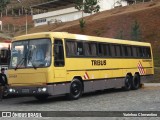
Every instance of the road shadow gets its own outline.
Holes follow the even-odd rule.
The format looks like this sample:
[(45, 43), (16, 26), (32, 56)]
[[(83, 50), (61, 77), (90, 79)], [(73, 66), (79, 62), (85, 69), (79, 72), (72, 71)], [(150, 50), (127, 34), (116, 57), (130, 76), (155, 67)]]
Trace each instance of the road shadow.
[[(41, 101), (36, 99), (37, 98), (31, 97), (34, 99), (28, 99), (28, 101), (25, 101), (19, 102), (16, 104), (46, 104), (51, 103), (62, 102), (67, 101), (71, 101), (73, 100), (69, 100), (65, 95), (60, 95), (58, 96), (52, 96), (45, 100)], [(111, 94), (119, 92), (126, 92), (122, 89), (108, 89), (106, 90), (100, 90), (87, 93), (84, 93), (80, 99), (87, 98), (88, 97), (99, 96), (105, 94)]]
[[(28, 97), (28, 100), (26, 101), (22, 101), (15, 103), (18, 104), (45, 104), (52, 103), (61, 102), (68, 101), (64, 95), (62, 96), (63, 95), (59, 96), (51, 96), (45, 100), (38, 100), (32, 96), (27, 96), (30, 97), (30, 100)], [(25, 97), (26, 99), (26, 96)]]
[(83, 94), (82, 98), (83, 96), (84, 98), (87, 97), (97, 96), (105, 94), (111, 94), (121, 92), (126, 92), (124, 89), (120, 88), (114, 89), (116, 88), (110, 88), (112, 89), (99, 90), (91, 92), (90, 92)]

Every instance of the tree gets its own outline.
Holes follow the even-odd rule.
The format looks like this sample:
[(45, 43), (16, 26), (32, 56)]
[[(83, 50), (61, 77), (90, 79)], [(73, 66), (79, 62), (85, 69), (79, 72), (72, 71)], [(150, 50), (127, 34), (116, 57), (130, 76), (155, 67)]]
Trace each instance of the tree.
[(139, 41), (141, 37), (141, 32), (140, 27), (137, 21), (138, 20), (135, 20), (131, 30), (131, 39), (137, 41)]
[(80, 11), (82, 11), (82, 16), (83, 18), (83, 13), (91, 13), (92, 14), (94, 12), (99, 12), (100, 6), (98, 4), (99, 0), (75, 0), (75, 8)]
[(77, 9), (77, 10), (82, 12), (82, 17), (79, 22), (80, 24), (81, 29), (83, 29), (85, 25), (85, 21), (83, 17), (83, 14), (86, 13), (90, 13), (90, 14), (94, 13), (99, 12), (100, 8), (100, 6), (98, 4), (99, 0), (75, 0), (75, 9)]
[(2, 12), (10, 1), (11, 0), (0, 0), (0, 12)]
[(99, 1), (97, 0), (85, 0), (84, 7), (84, 12), (86, 13), (90, 13), (90, 14), (99, 12), (100, 6), (98, 4)]

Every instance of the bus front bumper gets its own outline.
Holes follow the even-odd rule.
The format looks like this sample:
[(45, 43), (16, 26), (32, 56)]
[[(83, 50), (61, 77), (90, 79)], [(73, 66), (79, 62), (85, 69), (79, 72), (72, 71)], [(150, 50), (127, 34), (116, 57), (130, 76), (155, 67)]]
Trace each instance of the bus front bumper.
[(35, 95), (39, 94), (42, 95), (40, 94), (49, 95), (50, 93), (50, 88), (49, 87), (51, 86), (36, 86), (32, 87), (28, 86), (28, 87), (17, 86), (15, 87), (9, 87), (8, 90), (8, 94), (11, 95)]
[(65, 83), (67, 84), (61, 83), (63, 84), (54, 84), (50, 85), (36, 86), (9, 86), (8, 93), (11, 95), (43, 95), (41, 94), (46, 95), (59, 95), (69, 93), (70, 89), (70, 83)]

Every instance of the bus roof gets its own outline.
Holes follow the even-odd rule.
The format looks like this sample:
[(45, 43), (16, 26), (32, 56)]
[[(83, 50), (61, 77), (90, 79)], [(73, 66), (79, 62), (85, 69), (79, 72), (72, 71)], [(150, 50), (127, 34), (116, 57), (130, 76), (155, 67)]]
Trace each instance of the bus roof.
[(150, 46), (150, 43), (142, 42), (133, 41), (129, 40), (125, 40), (110, 38), (101, 37), (91, 36), (86, 35), (74, 34), (66, 32), (38, 32), (40, 33), (36, 33), (24, 35), (16, 37), (15, 37), (13, 41), (24, 40), (30, 39), (43, 38), (47, 38), (51, 37), (63, 39), (66, 38), (71, 39), (75, 40), (73, 39), (88, 41), (96, 41), (110, 43), (125, 44), (133, 45), (146, 46)]

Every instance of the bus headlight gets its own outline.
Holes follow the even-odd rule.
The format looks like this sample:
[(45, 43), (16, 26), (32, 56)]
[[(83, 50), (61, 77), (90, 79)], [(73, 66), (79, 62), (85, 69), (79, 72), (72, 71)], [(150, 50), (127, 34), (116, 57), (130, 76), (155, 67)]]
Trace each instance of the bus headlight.
[(42, 88), (42, 91), (45, 92), (47, 91), (47, 88)]
[(9, 90), (10, 93), (15, 93), (17, 91), (15, 89), (11, 88)]
[(43, 87), (45, 88), (38, 88), (38, 92), (46, 92), (47, 90), (47, 88)]

